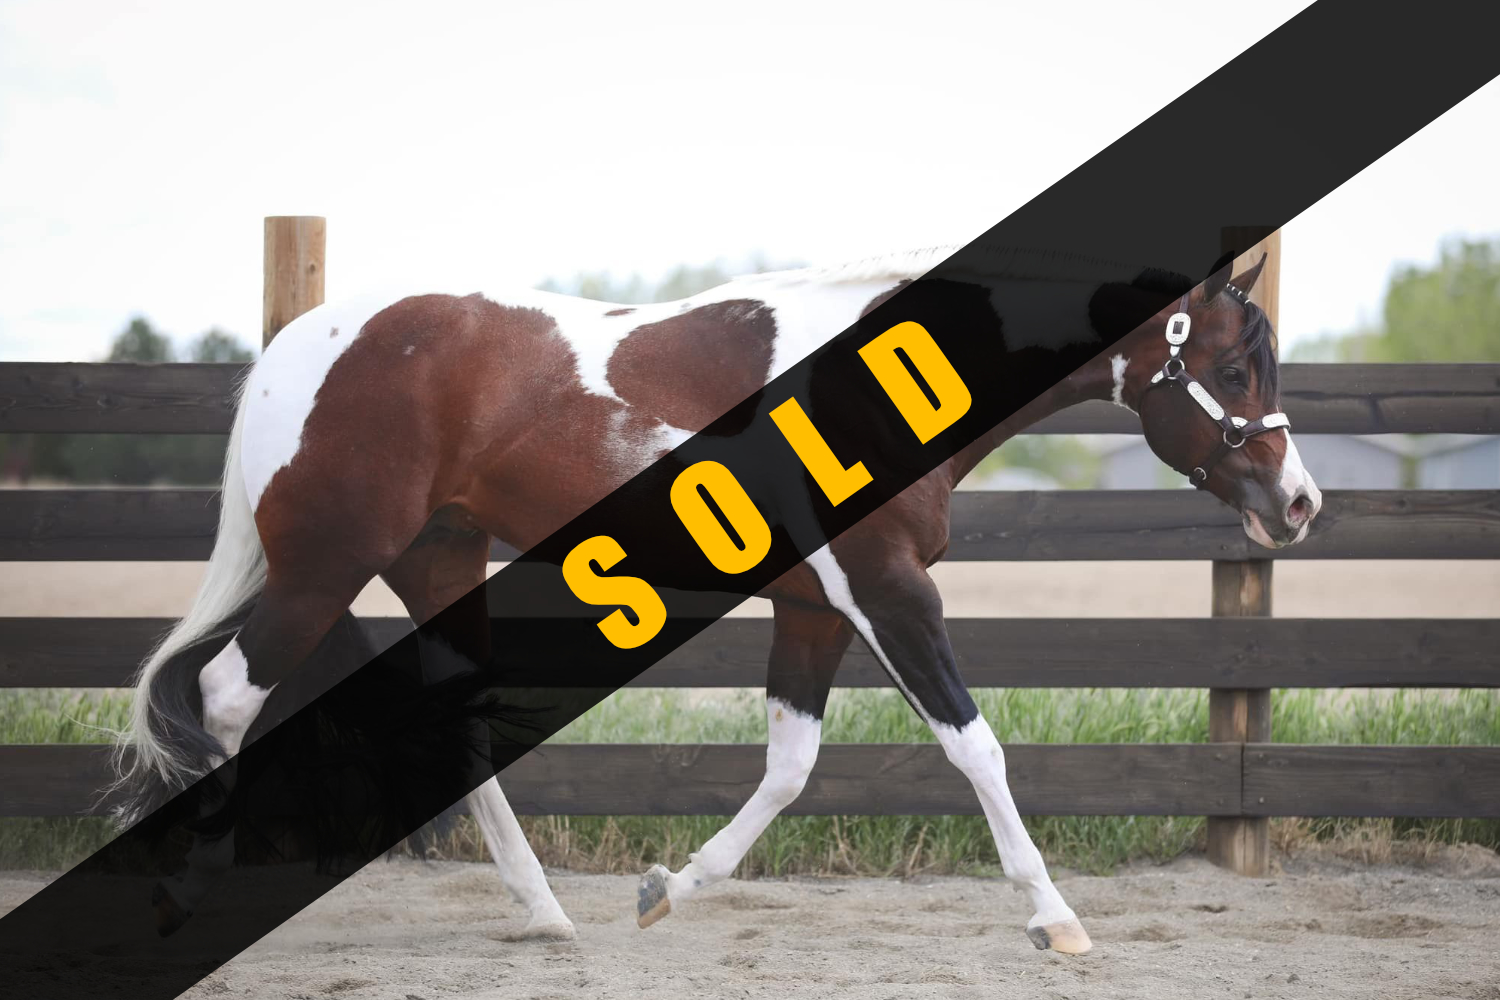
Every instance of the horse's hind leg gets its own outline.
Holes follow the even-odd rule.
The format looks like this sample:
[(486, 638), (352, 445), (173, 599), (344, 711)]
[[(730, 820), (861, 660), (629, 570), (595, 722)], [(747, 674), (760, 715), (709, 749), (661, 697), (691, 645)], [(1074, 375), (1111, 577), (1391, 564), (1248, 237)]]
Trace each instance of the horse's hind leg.
[[(266, 586), (241, 630), (199, 671), (203, 727), (220, 745), (227, 755), (207, 762), (215, 769), (240, 752), (246, 736), (274, 686), (305, 661), (373, 575), (351, 568), (335, 571), (324, 568), (322, 572), (271, 571)], [(234, 837), (232, 833), (211, 837), (195, 835), (182, 876), (158, 884), (153, 894), (159, 933), (166, 935), (178, 929), (234, 860)], [(218, 772), (224, 796), (235, 782), (234, 763)], [(207, 817), (220, 807), (220, 799), (206, 794), (200, 812)]]
[(944, 623), (940, 594), (921, 566), (871, 566), (853, 577), (847, 576), (827, 546), (808, 560), (822, 581), (830, 602), (848, 616), (906, 697), (930, 725), (951, 762), (971, 780), (991, 828), (1006, 876), (1026, 894), (1034, 911), (1026, 930), (1036, 947), (1081, 954), (1092, 947), (1088, 935), (1049, 878), (1043, 858), (1027, 834), (1007, 785), (1004, 753), (985, 719), (981, 716), (959, 674)]
[(708, 886), (729, 876), (773, 819), (800, 794), (815, 763), (821, 734), (821, 723), (833, 677), (853, 635), (852, 627), (835, 611), (801, 607), (779, 601), (775, 603), (775, 636), (769, 661), (767, 685), (768, 744), (766, 773), (760, 785), (730, 823), (694, 853), (682, 871), (674, 874), (657, 864), (644, 875), (638, 897), (638, 926), (647, 927)]
[[(485, 532), (445, 526), (440, 515), (382, 576), (403, 603), (415, 623), (422, 624), (446, 608), (453, 607), (444, 618), (455, 626), (444, 630), (463, 656), (479, 664), (489, 658), (490, 623), (484, 593), (476, 590), (484, 581), (489, 538)], [(576, 930), (552, 894), (543, 871), (494, 776), (466, 797), (470, 813), (477, 822), (506, 889), (528, 912), (529, 920), (521, 935), (527, 938), (572, 939)]]
[(570, 940), (575, 937), (575, 928), (553, 895), (544, 873), (499, 785), (497, 778), (492, 777), (465, 798), (471, 813), (477, 822), (499, 871), (502, 883), (515, 899), (527, 908), (529, 919), (519, 937), (546, 940)]

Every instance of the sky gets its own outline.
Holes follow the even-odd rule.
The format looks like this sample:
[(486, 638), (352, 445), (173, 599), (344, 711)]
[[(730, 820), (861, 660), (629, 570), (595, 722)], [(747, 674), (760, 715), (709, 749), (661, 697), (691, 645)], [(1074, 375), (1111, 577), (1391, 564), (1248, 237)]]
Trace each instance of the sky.
[[(818, 264), (971, 239), (1307, 5), (1269, 0), (1250, 5), (1067, 3), (680, 3), (112, 3), (0, 1), (0, 360), (96, 360), (133, 315), (142, 314), (181, 342), (214, 325), (254, 342), (260, 331), (262, 217), (303, 214), (328, 217), (328, 297), (393, 282), (490, 291), (593, 270), (658, 277), (676, 264), (764, 257)], [(1443, 237), (1500, 237), (1500, 198), (1493, 193), (1500, 86), (1492, 83), (1284, 227), (1281, 345), (1376, 320), (1387, 276), (1398, 263), (1433, 261)], [(1297, 150), (1265, 149), (1268, 168), (1295, 168)], [(1254, 133), (1254, 81), (1236, 113)]]

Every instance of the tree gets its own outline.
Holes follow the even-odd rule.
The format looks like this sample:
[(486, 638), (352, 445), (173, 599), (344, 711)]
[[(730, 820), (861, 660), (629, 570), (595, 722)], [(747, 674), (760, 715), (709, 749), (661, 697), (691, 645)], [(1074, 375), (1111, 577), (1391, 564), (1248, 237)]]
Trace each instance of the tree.
[(1393, 275), (1385, 299), (1382, 334), (1372, 342), (1372, 360), (1418, 362), (1447, 361), (1500, 361), (1500, 242), (1476, 242), (1456, 240), (1444, 244), (1437, 267), (1406, 266)]
[(1387, 287), (1379, 327), (1323, 337), (1297, 346), (1289, 355), (1289, 360), (1355, 362), (1500, 362), (1500, 240), (1487, 242), (1456, 239), (1443, 243), (1435, 266), (1408, 265), (1395, 270)]
[(254, 360), (254, 353), (232, 335), (214, 327), (203, 333), (189, 345), (188, 352), (189, 360), (200, 363), (246, 363)]
[(683, 265), (675, 268), (657, 287), (652, 300), (659, 301), (672, 301), (688, 297), (722, 284), (731, 277), (715, 263), (696, 267)]
[(171, 340), (154, 329), (146, 318), (137, 315), (131, 319), (126, 329), (116, 336), (105, 361), (118, 362), (163, 363), (175, 360)]
[[(145, 485), (160, 483), (203, 486), (217, 482), (223, 469), (224, 437), (219, 435), (48, 434), (12, 435), (0, 445), (7, 473), (23, 478), (31, 476), (55, 478), (76, 484)], [(106, 358), (107, 362), (164, 363), (176, 360), (171, 340), (153, 327), (147, 318), (136, 316), (114, 340)], [(187, 357), (196, 362), (249, 362), (254, 354), (233, 336), (214, 327), (189, 344)]]

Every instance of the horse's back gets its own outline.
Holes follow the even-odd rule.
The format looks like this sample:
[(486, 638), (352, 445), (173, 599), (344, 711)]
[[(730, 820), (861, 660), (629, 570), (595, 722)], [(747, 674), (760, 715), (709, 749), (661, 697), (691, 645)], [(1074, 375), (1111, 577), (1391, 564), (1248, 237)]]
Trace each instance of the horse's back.
[(764, 279), (730, 283), (681, 302), (628, 306), (596, 302), (528, 289), (466, 294), (370, 294), (319, 306), (283, 329), (252, 371), (246, 388), (242, 463), (251, 504), (256, 506), (273, 481), (362, 476), (364, 488), (394, 489), (399, 479), (435, 504), (472, 500), (476, 489), (498, 504), (497, 491), (511, 491), (514, 503), (543, 508), (519, 534), (529, 535), (599, 499), (860, 317), (890, 286), (863, 284), (821, 286)]

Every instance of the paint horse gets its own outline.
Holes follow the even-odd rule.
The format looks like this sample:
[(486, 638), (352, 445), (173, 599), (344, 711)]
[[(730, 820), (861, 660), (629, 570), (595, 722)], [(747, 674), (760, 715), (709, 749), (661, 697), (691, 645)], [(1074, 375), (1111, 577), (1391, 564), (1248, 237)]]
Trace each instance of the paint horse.
[[(230, 439), (217, 541), (197, 601), (140, 670), (124, 784), (134, 792), (121, 815), (133, 821), (239, 750), (271, 691), (298, 668), (374, 577), (381, 577), (420, 624), (483, 582), (491, 537), (527, 550), (912, 281), (927, 283), (947, 251), (928, 251), (850, 265), (745, 277), (680, 302), (623, 307), (546, 293), (378, 295), (317, 307), (284, 329), (247, 376)], [(1165, 297), (1149, 271), (1100, 285), (1086, 319), (1039, 344), (1005, 325), (1007, 308), (1034, 308), (1047, 290), (1013, 252), (984, 276), (943, 271), (938, 281), (984, 284), (972, 328), (1005, 338), (1006, 350), (1035, 346), (1069, 353), (1076, 371), (769, 586), (775, 625), (766, 686), (769, 737), (765, 779), (737, 815), (676, 873), (657, 865), (644, 875), (637, 907), (643, 928), (730, 875), (769, 822), (800, 793), (815, 762), (830, 685), (848, 644), (859, 635), (977, 791), (1006, 873), (1034, 908), (1026, 930), (1037, 947), (1078, 954), (1090, 948), (1089, 936), (1053, 884), (1008, 791), (1002, 748), (960, 679), (930, 568), (947, 550), (951, 493), (996, 446), (1046, 415), (1085, 400), (1108, 400), (1137, 412), (1156, 455), (1241, 513), (1248, 536), (1271, 548), (1303, 540), (1322, 502), (1280, 414), (1274, 334), (1265, 314), (1247, 298), (1264, 262), (1231, 280), (1226, 268), (1133, 330), (1110, 329), (1110, 295), (1156, 304)], [(571, 937), (573, 932), (495, 779), (467, 796), (505, 885), (529, 911), (528, 936)], [(158, 929), (173, 932), (233, 858), (232, 838), (195, 842), (185, 876), (157, 886)]]

